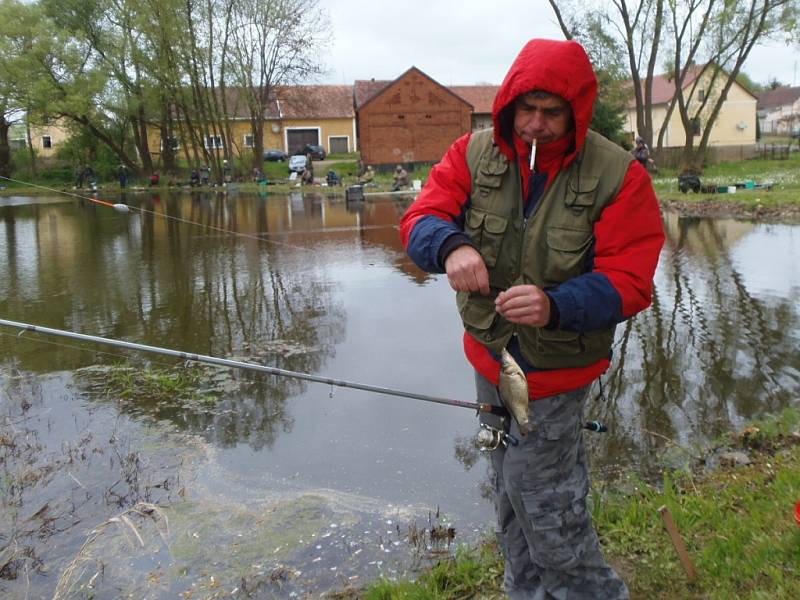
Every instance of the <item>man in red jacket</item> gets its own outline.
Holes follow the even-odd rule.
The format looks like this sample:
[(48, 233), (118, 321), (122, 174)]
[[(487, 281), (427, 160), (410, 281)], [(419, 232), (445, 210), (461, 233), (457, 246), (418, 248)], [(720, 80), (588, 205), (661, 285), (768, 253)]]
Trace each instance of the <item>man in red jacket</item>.
[(520, 443), (492, 451), (499, 542), (506, 559), (504, 586), (510, 598), (628, 598), (627, 587), (603, 559), (586, 504), (589, 480), (582, 434), (583, 412), (590, 384), (609, 368), (615, 325), (650, 305), (653, 278), (664, 236), (657, 199), (646, 171), (628, 153), (589, 129), (598, 84), (584, 48), (572, 41), (532, 40), (523, 48), (503, 81), (493, 104), (493, 128), (458, 138), (433, 170), (421, 194), (401, 219), (401, 238), (410, 257), (425, 271), (447, 274), (465, 329), (465, 354), (475, 370), (479, 403), (502, 404), (497, 391), (501, 353), (508, 352), (525, 372), (530, 398), (528, 417), (533, 430), (523, 437), (514, 419), (494, 421)]

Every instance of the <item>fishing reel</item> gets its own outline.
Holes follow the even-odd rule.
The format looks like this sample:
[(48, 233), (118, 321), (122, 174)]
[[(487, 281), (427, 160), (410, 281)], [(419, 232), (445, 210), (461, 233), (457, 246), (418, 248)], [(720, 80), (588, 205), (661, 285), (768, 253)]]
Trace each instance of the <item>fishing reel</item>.
[(518, 444), (518, 440), (514, 437), (502, 430), (492, 427), (485, 423), (480, 423), (480, 430), (477, 435), (477, 442), (481, 452), (485, 452), (492, 451), (498, 448), (502, 444), (505, 448), (510, 445), (515, 446)]

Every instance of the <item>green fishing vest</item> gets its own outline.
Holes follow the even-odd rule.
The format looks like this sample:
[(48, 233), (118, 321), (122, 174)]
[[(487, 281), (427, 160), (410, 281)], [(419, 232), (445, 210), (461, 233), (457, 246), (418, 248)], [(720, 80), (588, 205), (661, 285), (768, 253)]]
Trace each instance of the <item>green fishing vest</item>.
[(493, 142), (492, 129), (472, 134), (467, 151), (467, 160), (472, 176), (471, 204), (465, 215), (465, 230), (481, 253), (488, 269), (491, 292), (489, 296), (464, 292), (457, 293), (457, 304), (466, 330), (483, 344), (498, 353), (507, 345), (513, 334), (518, 336), (523, 356), (532, 366), (545, 369), (583, 367), (609, 355), (614, 335), (614, 326), (597, 331), (577, 332), (517, 325), (505, 320), (495, 311), (494, 302), (498, 293), (514, 285), (532, 284), (546, 289), (555, 286), (587, 271), (594, 240), (594, 226), (606, 205), (618, 194), (632, 156), (599, 134), (589, 130), (583, 149), (570, 166), (558, 173), (526, 221), (523, 214), (522, 186), (517, 162), (508, 160)]

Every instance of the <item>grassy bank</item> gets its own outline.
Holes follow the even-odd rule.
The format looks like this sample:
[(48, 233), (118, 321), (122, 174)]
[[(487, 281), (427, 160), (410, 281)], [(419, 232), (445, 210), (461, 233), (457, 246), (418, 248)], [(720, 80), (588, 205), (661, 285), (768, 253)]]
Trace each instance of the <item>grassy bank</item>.
[[(703, 186), (718, 188), (731, 186), (748, 181), (770, 188), (744, 189), (738, 187), (735, 193), (681, 193), (678, 187), (678, 173), (673, 170), (663, 169), (653, 175), (654, 186), (664, 209), (692, 216), (731, 216), (760, 220), (800, 221), (800, 152), (793, 152), (784, 160), (758, 158), (709, 166), (700, 177)], [(259, 184), (244, 177), (234, 185), (238, 192), (266, 194), (285, 194), (296, 191), (344, 195), (346, 187), (357, 183), (356, 162), (349, 159), (316, 164), (315, 174), (318, 181), (323, 181), (328, 169), (336, 171), (342, 179), (342, 187), (300, 186), (295, 181), (289, 181), (286, 163), (264, 163), (264, 173), (270, 185)], [(145, 179), (131, 179), (127, 191), (160, 193), (188, 185), (187, 181), (162, 177), (160, 186), (150, 187)], [(54, 192), (29, 185), (0, 181), (0, 195), (40, 195)], [(59, 181), (43, 178), (33, 182), (56, 190), (89, 195), (90, 190), (73, 190), (72, 181)], [(392, 172), (376, 173), (373, 187), (368, 188), (368, 192), (386, 192), (392, 190)], [(120, 191), (118, 183), (112, 182), (100, 182), (99, 194), (109, 196)], [(411, 179), (427, 180), (430, 167), (420, 167), (409, 174)], [(225, 192), (226, 188), (220, 186), (195, 188), (201, 191)]]
[[(715, 450), (708, 453), (706, 465), (698, 465), (694, 472), (668, 472), (659, 486), (639, 482), (632, 485), (630, 492), (596, 492), (593, 513), (607, 559), (617, 568), (630, 587), (632, 599), (724, 599), (800, 598), (800, 527), (794, 520), (794, 504), (800, 500), (800, 411), (787, 411), (779, 416), (734, 434)], [(502, 564), (496, 545), (489, 543), (480, 548), (460, 551), (454, 560), (443, 562), (414, 582), (379, 582), (368, 589), (343, 593), (338, 597), (377, 600), (438, 600), (472, 598), (503, 598), (500, 587)], [(694, 583), (688, 580), (663, 524), (659, 509), (665, 505), (671, 512), (698, 575)], [(733, 466), (732, 460), (746, 455), (750, 463)]]
[(661, 170), (653, 177), (656, 190), (662, 202), (679, 201), (690, 203), (714, 201), (739, 204), (753, 209), (759, 205), (769, 207), (785, 205), (800, 205), (800, 152), (792, 152), (786, 160), (758, 158), (709, 166), (700, 177), (703, 186), (711, 186), (726, 187), (749, 181), (764, 185), (771, 184), (771, 189), (737, 189), (735, 193), (692, 193), (682, 194), (678, 188), (678, 172), (673, 170)]

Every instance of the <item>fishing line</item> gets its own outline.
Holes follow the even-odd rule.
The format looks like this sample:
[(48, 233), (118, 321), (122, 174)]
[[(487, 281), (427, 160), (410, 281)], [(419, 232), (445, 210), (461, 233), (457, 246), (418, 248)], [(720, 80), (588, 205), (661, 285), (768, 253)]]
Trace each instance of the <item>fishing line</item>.
[(148, 214), (182, 223), (200, 227), (230, 235), (304, 251), (309, 252), (316, 252), (309, 248), (274, 240), (258, 235), (249, 234), (189, 220), (164, 213), (120, 203), (113, 203), (84, 195), (48, 187), (0, 175), (0, 179), (44, 190), (77, 198), (110, 208), (122, 213), (135, 212), (142, 214)]
[[(128, 362), (132, 361), (131, 357), (124, 354), (95, 349), (74, 344), (69, 344), (43, 339), (35, 339), (28, 337), (23, 337), (24, 330), (14, 334), (0, 331), (0, 336), (7, 338), (12, 338), (17, 340), (22, 339), (40, 344), (44, 344), (70, 350), (77, 350), (115, 358), (122, 359)], [(165, 367), (173, 367), (173, 364), (155, 359), (147, 359), (153, 364)]]

